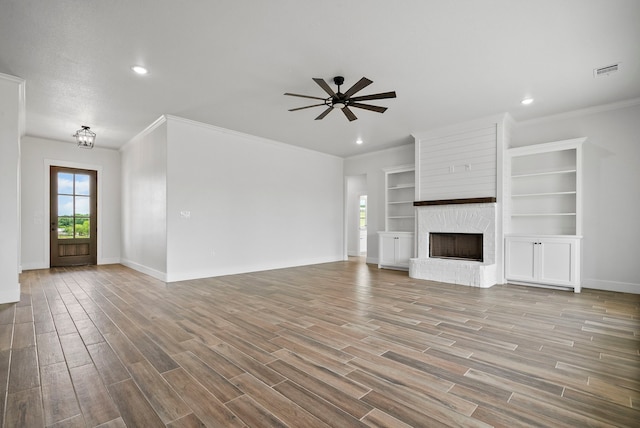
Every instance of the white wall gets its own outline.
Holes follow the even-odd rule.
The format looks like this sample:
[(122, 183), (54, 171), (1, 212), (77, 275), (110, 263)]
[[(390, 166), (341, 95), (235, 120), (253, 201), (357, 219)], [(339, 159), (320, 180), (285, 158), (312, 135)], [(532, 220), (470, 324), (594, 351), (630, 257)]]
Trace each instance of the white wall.
[(575, 112), (516, 124), (512, 136), (512, 146), (522, 146), (579, 137), (587, 137), (583, 152), (583, 184), (584, 188), (583, 207), (583, 287), (640, 293), (640, 160), (640, 100), (634, 100), (626, 103)]
[(167, 277), (167, 131), (166, 122), (161, 118), (121, 148), (121, 172), (122, 182), (121, 191), (122, 211), (121, 215), (122, 223), (121, 233), (122, 245), (121, 263), (125, 265), (165, 281)]
[(173, 281), (343, 260), (343, 159), (175, 117), (168, 117), (168, 168), (167, 179), (168, 195), (167, 224), (168, 228), (167, 263), (168, 280)]
[(9, 75), (0, 74), (0, 200), (2, 204), (0, 211), (0, 228), (2, 236), (0, 240), (0, 304), (20, 301), (19, 264), (20, 243), (19, 238), (20, 229), (19, 208), (19, 183), (20, 151), (21, 117), (24, 106), (24, 81)]
[(378, 264), (378, 231), (384, 231), (385, 225), (384, 217), (385, 213), (384, 200), (385, 202), (384, 177), (383, 168), (405, 165), (415, 165), (415, 156), (414, 143), (404, 146), (356, 156), (345, 159), (344, 164), (345, 176), (366, 174), (368, 197), (367, 259), (367, 263)]
[[(21, 221), (22, 225), (21, 238), (22, 270), (48, 268), (50, 262), (49, 253), (49, 169), (51, 165), (97, 170), (98, 216), (98, 239), (97, 264), (120, 263), (120, 155), (118, 151), (96, 147), (90, 150), (80, 149), (72, 142), (64, 142), (27, 136), (21, 139)], [(99, 135), (96, 141), (99, 146)]]
[(346, 201), (346, 224), (347, 254), (350, 256), (360, 256), (360, 232), (359, 225), (360, 203), (360, 195), (367, 195), (367, 188), (366, 175), (362, 174), (357, 176), (350, 176), (346, 177), (347, 196)]

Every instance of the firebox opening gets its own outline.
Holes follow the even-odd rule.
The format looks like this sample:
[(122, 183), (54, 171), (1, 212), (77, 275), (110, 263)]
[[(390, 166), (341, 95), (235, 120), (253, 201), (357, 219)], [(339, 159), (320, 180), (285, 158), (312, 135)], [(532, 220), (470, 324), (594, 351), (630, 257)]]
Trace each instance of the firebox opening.
[(435, 258), (454, 259), (459, 260), (476, 261), (483, 262), (483, 234), (467, 233), (429, 233), (429, 234), (429, 258)]

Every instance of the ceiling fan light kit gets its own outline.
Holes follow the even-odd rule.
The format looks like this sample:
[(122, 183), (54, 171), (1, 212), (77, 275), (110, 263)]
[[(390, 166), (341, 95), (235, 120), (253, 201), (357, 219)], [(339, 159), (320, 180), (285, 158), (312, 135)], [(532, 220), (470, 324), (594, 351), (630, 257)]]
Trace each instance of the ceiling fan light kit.
[(291, 109), (288, 111), (295, 111), (320, 106), (324, 106), (328, 107), (314, 120), (321, 120), (335, 108), (341, 110), (349, 121), (358, 119), (349, 107), (353, 107), (382, 113), (388, 108), (368, 104), (364, 104), (359, 101), (363, 101), (394, 98), (396, 95), (395, 91), (381, 93), (354, 97), (353, 95), (368, 86), (373, 82), (365, 77), (362, 78), (344, 93), (340, 92), (340, 87), (344, 82), (344, 76), (336, 76), (333, 80), (338, 89), (336, 93), (322, 78), (312, 78), (330, 97), (325, 98), (291, 93), (285, 93), (285, 95), (319, 100), (323, 101), (322, 103)]

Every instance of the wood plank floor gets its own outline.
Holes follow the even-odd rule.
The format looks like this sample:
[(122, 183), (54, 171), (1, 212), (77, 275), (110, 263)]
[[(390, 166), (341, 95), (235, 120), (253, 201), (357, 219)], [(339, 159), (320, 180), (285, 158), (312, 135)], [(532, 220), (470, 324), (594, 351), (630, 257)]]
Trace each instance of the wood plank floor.
[(509, 285), (480, 289), (411, 279), (403, 272), (383, 270), (352, 260), (342, 262), (166, 284), (119, 265), (29, 271), (21, 274), (22, 294), (20, 303), (0, 306), (0, 411), (4, 427), (124, 427), (241, 427), (245, 426), (308, 427), (530, 427), (640, 427), (640, 295), (585, 290), (581, 294)]

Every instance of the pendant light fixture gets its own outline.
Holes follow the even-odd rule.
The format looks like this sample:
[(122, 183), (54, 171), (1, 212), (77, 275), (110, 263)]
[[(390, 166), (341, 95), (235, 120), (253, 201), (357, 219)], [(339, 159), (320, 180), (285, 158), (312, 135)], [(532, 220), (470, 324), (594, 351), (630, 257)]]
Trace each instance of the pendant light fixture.
[(78, 147), (87, 149), (91, 149), (93, 148), (96, 135), (95, 133), (91, 131), (89, 126), (82, 126), (82, 129), (79, 130), (73, 135), (76, 139)]

